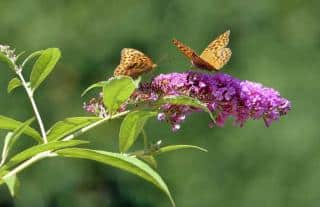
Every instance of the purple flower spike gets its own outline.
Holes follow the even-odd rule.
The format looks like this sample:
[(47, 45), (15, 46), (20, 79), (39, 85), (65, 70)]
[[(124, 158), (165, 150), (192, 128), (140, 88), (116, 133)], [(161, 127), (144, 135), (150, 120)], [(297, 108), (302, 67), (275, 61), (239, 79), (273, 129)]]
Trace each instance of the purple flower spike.
[(102, 93), (100, 93), (98, 98), (92, 98), (88, 103), (84, 103), (83, 106), (84, 110), (90, 113), (92, 113), (96, 115), (97, 116), (102, 117), (106, 117), (107, 115), (107, 113), (103, 103), (102, 97)]
[[(248, 81), (242, 81), (224, 73), (206, 74), (189, 71), (190, 72), (162, 74), (157, 76), (149, 83), (142, 84), (140, 88), (133, 97), (137, 100), (144, 101), (154, 101), (155, 97), (160, 98), (169, 95), (183, 95), (195, 98), (206, 104), (210, 111), (217, 113), (216, 124), (209, 123), (210, 127), (216, 126), (223, 127), (228, 117), (233, 117), (236, 125), (242, 126), (248, 119), (263, 119), (267, 127), (274, 121), (278, 120), (280, 116), (284, 115), (291, 109), (291, 105), (289, 101), (281, 97), (279, 93), (274, 89), (265, 87), (261, 84)], [(187, 115), (201, 110), (193, 107), (180, 105), (174, 105), (166, 104), (161, 109), (162, 111), (160, 120), (166, 119), (171, 126), (173, 131), (177, 131)], [(154, 97), (152, 99), (147, 97)]]

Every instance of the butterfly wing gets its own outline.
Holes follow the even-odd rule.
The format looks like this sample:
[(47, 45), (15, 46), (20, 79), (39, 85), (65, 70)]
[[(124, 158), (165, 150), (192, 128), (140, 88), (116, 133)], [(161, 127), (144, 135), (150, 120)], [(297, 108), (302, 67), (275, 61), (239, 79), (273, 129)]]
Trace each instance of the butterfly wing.
[(198, 55), (197, 56), (196, 52), (189, 47), (184, 44), (178, 40), (177, 39), (173, 39), (172, 41), (174, 45), (178, 48), (178, 50), (182, 53), (189, 59), (190, 59), (191, 63), (195, 66), (199, 68), (210, 69), (212, 68), (210, 64), (209, 64), (205, 61)]
[(146, 72), (148, 72), (157, 66), (155, 65), (151, 59), (143, 53), (135, 49), (129, 48), (123, 48), (121, 52), (121, 58), (120, 63), (115, 70), (114, 73), (115, 76), (123, 75), (130, 76), (134, 78), (135, 78)]
[(230, 60), (232, 53), (231, 49), (229, 48), (223, 48), (216, 51), (214, 51), (206, 56), (202, 56), (202, 58), (208, 62), (209, 64), (213, 66), (213, 69), (218, 70), (219, 70)]
[(209, 44), (205, 50), (201, 53), (200, 57), (213, 66), (214, 69), (219, 70), (230, 60), (232, 53), (230, 48), (226, 48), (229, 42), (229, 38), (230, 32), (229, 30), (219, 36)]
[(192, 60), (192, 58), (196, 55), (197, 55), (192, 49), (184, 44), (178, 40), (177, 39), (173, 39), (172, 42), (177, 48), (178, 50), (191, 60)]
[(228, 29), (227, 31), (220, 35), (211, 42), (203, 52), (203, 53), (205, 52), (209, 52), (213, 50), (216, 50), (224, 48), (228, 45), (229, 41), (230, 32)]

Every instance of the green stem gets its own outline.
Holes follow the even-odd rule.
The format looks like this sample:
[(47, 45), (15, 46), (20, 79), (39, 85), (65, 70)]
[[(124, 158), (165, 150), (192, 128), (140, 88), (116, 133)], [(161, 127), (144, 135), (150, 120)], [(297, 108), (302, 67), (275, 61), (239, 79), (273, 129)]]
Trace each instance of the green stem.
[(16, 66), (16, 73), (20, 79), (23, 87), (24, 87), (25, 90), (30, 101), (34, 112), (37, 120), (38, 122), (42, 137), (44, 143), (45, 143), (49, 142), (47, 140), (46, 133), (43, 122), (40, 115), (38, 108), (36, 104), (33, 96), (33, 92), (30, 87), (29, 87), (22, 74), (22, 68)]
[(104, 118), (85, 127), (79, 130), (74, 133), (69, 135), (62, 139), (63, 141), (67, 141), (72, 139), (80, 135), (97, 126), (98, 126), (107, 121), (113, 119), (126, 115), (130, 111), (125, 111), (117, 114), (111, 116), (111, 115)]
[(53, 153), (50, 151), (44, 151), (46, 152), (42, 152), (36, 155), (22, 163), (12, 170), (2, 177), (3, 181), (4, 180), (14, 175), (15, 175), (21, 171), (37, 161), (38, 161), (47, 157), (50, 157), (57, 156), (57, 154)]
[(35, 52), (28, 56), (23, 62), (21, 66), (23, 68), (26, 64), (26, 63), (32, 59), (33, 58), (42, 54), (43, 50), (42, 50)]

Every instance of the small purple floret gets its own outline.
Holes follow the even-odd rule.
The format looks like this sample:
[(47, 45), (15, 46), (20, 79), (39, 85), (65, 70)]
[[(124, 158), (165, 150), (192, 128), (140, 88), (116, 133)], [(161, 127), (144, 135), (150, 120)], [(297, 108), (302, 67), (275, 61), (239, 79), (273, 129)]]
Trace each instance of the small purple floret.
[(176, 132), (182, 127), (178, 124), (175, 124), (173, 125), (171, 130), (173, 131), (171, 132)]
[(162, 112), (158, 114), (157, 117), (158, 120), (161, 121), (165, 120), (166, 116), (164, 115), (166, 114)]

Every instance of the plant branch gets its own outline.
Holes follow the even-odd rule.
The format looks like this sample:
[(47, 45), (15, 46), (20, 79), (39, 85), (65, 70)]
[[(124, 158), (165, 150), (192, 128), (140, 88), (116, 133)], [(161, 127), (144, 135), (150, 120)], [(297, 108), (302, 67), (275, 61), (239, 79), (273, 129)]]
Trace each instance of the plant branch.
[(44, 158), (49, 157), (57, 156), (57, 154), (50, 151), (46, 151), (41, 153), (40, 153), (27, 160), (18, 166), (2, 177), (3, 181), (4, 180), (14, 175), (15, 175), (35, 162)]
[(62, 139), (63, 141), (67, 141), (72, 139), (80, 135), (97, 126), (98, 126), (107, 121), (113, 119), (123, 116), (129, 113), (130, 111), (126, 110), (128, 111), (121, 112), (117, 114), (110, 116), (112, 115), (109, 115), (106, 117), (85, 127), (79, 130), (74, 133), (69, 135)]
[(39, 125), (39, 126), (43, 140), (44, 144), (45, 143), (49, 142), (47, 140), (46, 133), (38, 108), (36, 104), (33, 96), (33, 92), (30, 87), (29, 87), (22, 74), (22, 68), (18, 67), (16, 69), (16, 73), (20, 79), (22, 84), (22, 85), (24, 88), (30, 101), (34, 112)]

